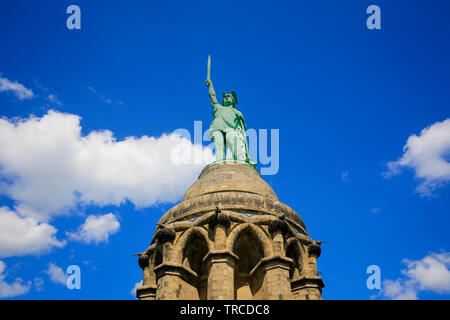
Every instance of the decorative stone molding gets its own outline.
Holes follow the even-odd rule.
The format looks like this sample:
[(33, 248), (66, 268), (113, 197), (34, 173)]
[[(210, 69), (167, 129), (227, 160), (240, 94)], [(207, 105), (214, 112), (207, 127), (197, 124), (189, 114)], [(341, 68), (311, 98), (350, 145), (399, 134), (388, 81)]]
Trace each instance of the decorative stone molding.
[(249, 275), (251, 277), (260, 271), (267, 271), (268, 269), (279, 268), (289, 271), (290, 266), (293, 262), (292, 259), (280, 256), (281, 255), (272, 255), (274, 256), (264, 258), (251, 270)]
[(209, 268), (212, 263), (222, 263), (222, 262), (226, 263), (231, 266), (234, 267), (235, 263), (239, 260), (239, 257), (235, 254), (234, 253), (227, 250), (211, 250), (203, 259), (203, 263), (206, 263)]
[(182, 265), (174, 263), (164, 263), (154, 268), (154, 271), (156, 275), (156, 278), (159, 279), (166, 275), (173, 275), (178, 276), (189, 282), (195, 282), (197, 279), (197, 275), (194, 271), (189, 269)]
[(284, 215), (291, 220), (306, 234), (306, 228), (300, 216), (291, 208), (277, 200), (267, 198), (261, 195), (232, 191), (225, 191), (219, 194), (207, 194), (183, 201), (171, 209), (159, 220), (159, 224), (166, 224), (192, 217), (204, 214), (204, 213), (214, 211), (218, 203), (222, 203), (222, 210), (240, 210), (244, 209), (258, 213), (269, 214), (276, 217)]
[(319, 276), (311, 276), (305, 277), (307, 276), (303, 276), (299, 278), (290, 282), (293, 289), (306, 288), (306, 287), (323, 289), (321, 288), (325, 287), (325, 285), (321, 277)]
[(151, 285), (147, 286), (141, 286), (137, 288), (136, 293), (136, 297), (140, 299), (141, 300), (155, 300), (157, 287), (154, 285)]

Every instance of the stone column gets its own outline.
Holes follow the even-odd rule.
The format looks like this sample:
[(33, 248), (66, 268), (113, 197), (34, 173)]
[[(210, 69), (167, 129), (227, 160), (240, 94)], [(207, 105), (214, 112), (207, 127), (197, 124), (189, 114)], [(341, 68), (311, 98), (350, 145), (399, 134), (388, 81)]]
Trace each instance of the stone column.
[(250, 276), (252, 277), (258, 273), (262, 272), (265, 274), (264, 279), (265, 284), (265, 289), (267, 296), (263, 299), (274, 300), (288, 300), (292, 299), (291, 288), (289, 276), (290, 263), (291, 265), (293, 263), (291, 259), (279, 256), (280, 255), (275, 255), (270, 257), (264, 258), (260, 262), (251, 273)]
[(273, 220), (269, 225), (269, 231), (272, 236), (273, 246), (273, 256), (263, 258), (258, 267), (265, 271), (265, 279), (268, 297), (269, 300), (283, 300), (292, 299), (290, 280), (289, 274), (290, 266), (293, 262), (292, 259), (285, 257), (284, 242), (284, 235), (286, 234), (287, 230), (286, 222), (282, 219)]
[(224, 250), (226, 247), (226, 240), (227, 236), (226, 233), (226, 229), (227, 227), (222, 224), (218, 224), (215, 228), (214, 233), (214, 246), (215, 250)]
[(227, 231), (230, 226), (231, 221), (229, 216), (221, 212), (218, 206), (215, 213), (209, 219), (209, 229), (213, 231), (214, 237), (214, 250), (225, 250), (226, 246)]
[(238, 257), (233, 253), (226, 250), (213, 250), (208, 253), (204, 259), (204, 261), (207, 265), (208, 273), (207, 300), (233, 300), (235, 292), (234, 287), (234, 268)]
[(319, 244), (313, 242), (308, 245), (307, 250), (308, 255), (305, 262), (304, 267), (304, 275), (292, 282), (291, 284), (294, 298), (301, 300), (322, 300), (322, 289), (325, 285), (322, 279), (318, 274), (317, 269), (317, 264), (316, 259), (320, 256), (321, 252), (321, 248)]
[(181, 287), (181, 271), (179, 267), (172, 262), (173, 247), (172, 243), (176, 236), (176, 233), (173, 229), (164, 227), (159, 230), (156, 236), (158, 244), (159, 245), (163, 246), (162, 254), (163, 256), (163, 260), (161, 264), (154, 269), (156, 276), (157, 287), (156, 294), (156, 300), (175, 300), (178, 298)]
[(233, 300), (235, 292), (234, 287), (234, 268), (238, 257), (233, 253), (226, 250), (226, 246), (227, 230), (230, 225), (230, 218), (219, 210), (218, 208), (215, 215), (211, 216), (209, 223), (209, 227), (214, 233), (214, 250), (210, 251), (205, 257), (203, 262), (207, 264), (208, 276), (207, 299), (210, 300)]
[(274, 220), (269, 223), (269, 233), (270, 233), (272, 237), (273, 249), (274, 254), (277, 255), (283, 256), (285, 255), (284, 244), (284, 239), (283, 235), (286, 233), (287, 227), (285, 221), (284, 221), (280, 219), (276, 219), (278, 220)]
[(150, 271), (149, 260), (149, 256), (146, 254), (141, 254), (138, 261), (139, 265), (143, 270), (143, 282), (142, 286), (138, 287), (136, 293), (137, 298), (144, 300), (154, 300), (156, 295), (156, 281), (154, 272)]
[(308, 275), (317, 276), (317, 258), (319, 257), (321, 253), (321, 249), (320, 245), (314, 243), (310, 243), (308, 247), (308, 254), (306, 270)]

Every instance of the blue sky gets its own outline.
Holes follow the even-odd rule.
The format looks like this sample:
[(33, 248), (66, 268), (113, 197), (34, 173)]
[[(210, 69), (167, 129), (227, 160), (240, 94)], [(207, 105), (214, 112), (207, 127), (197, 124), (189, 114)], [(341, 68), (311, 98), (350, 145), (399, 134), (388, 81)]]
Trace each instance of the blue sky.
[[(12, 284), (18, 283), (16, 294), (3, 294), (4, 299), (134, 299), (130, 292), (143, 275), (133, 254), (147, 248), (159, 217), (178, 201), (203, 166), (191, 166), (174, 185), (158, 184), (174, 172), (150, 172), (151, 181), (138, 181), (144, 192), (129, 200), (135, 189), (124, 186), (126, 177), (139, 177), (131, 151), (151, 158), (168, 150), (147, 140), (143, 136), (159, 138), (181, 127), (193, 131), (194, 121), (202, 121), (205, 131), (212, 118), (205, 80), (207, 55), (212, 55), (212, 79), (218, 92), (236, 90), (248, 127), (258, 129), (279, 129), (279, 172), (263, 178), (273, 187), (280, 200), (299, 212), (312, 238), (325, 241), (318, 264), (326, 285), (323, 292), (324, 299), (361, 299), (417, 296), (421, 299), (449, 299), (449, 243), (450, 206), (449, 141), (450, 65), (449, 1), (183, 1), (135, 1), (131, 4), (117, 1), (18, 1), (0, 3), (0, 113), (2, 117), (0, 142), (0, 202), (4, 215), (28, 230), (38, 228), (47, 244), (28, 253), (5, 243), (25, 242), (23, 233), (10, 232), (0, 245), (0, 286), (13, 292)], [(69, 290), (50, 276), (50, 264), (65, 270), (70, 265), (79, 265), (82, 273), (82, 290)], [(88, 217), (105, 218), (107, 237), (90, 238), (80, 229)], [(380, 266), (384, 290), (369, 290), (366, 285), (368, 265)], [(73, 3), (81, 7), (81, 30), (66, 29), (66, 8)], [(368, 30), (366, 8), (373, 3), (381, 7), (381, 30)], [(81, 128), (79, 133), (39, 137), (39, 129), (51, 131), (59, 124), (64, 128)], [(79, 173), (67, 164), (71, 156), (82, 150), (87, 157)], [(127, 170), (121, 173), (92, 178), (89, 167), (115, 171), (118, 162)], [(25, 127), (30, 115), (47, 120), (46, 125)], [(117, 142), (132, 155), (122, 155), (123, 149), (110, 147)], [(65, 181), (74, 185), (64, 195)], [(105, 130), (109, 130), (116, 140), (108, 140)], [(108, 146), (102, 154), (95, 146)], [(130, 142), (121, 144), (126, 137), (136, 137)], [(403, 149), (408, 140), (410, 153)], [(407, 139), (416, 134), (417, 142)]]

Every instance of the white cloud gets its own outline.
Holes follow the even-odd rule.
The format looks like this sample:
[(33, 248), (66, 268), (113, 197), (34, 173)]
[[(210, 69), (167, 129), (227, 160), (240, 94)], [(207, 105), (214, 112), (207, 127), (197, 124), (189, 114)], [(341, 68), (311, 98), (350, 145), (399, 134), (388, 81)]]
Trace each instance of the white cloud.
[(343, 182), (347, 183), (349, 182), (348, 171), (344, 171), (343, 173), (342, 171), (341, 177)]
[(403, 262), (407, 265), (407, 269), (402, 272), (404, 275), (413, 280), (420, 286), (420, 290), (430, 290), (441, 294), (450, 293), (450, 252), (446, 252), (444, 253), (432, 253), (421, 260), (413, 261), (406, 259)]
[(62, 106), (62, 103), (61, 102), (55, 94), (49, 94), (46, 99), (51, 102), (59, 106)]
[(417, 289), (411, 281), (405, 281), (400, 279), (394, 280), (388, 280), (383, 281), (383, 285), (382, 292), (385, 297), (389, 299), (398, 300), (418, 300), (417, 293)]
[(41, 277), (35, 277), (33, 282), (35, 290), (39, 292), (43, 291), (44, 289), (44, 279)]
[(7, 257), (19, 255), (46, 253), (54, 247), (63, 247), (66, 242), (57, 240), (55, 236), (57, 230), (49, 224), (37, 222), (34, 218), (28, 217), (22, 217), (5, 207), (0, 207), (0, 257)]
[(0, 76), (0, 92), (6, 92), (10, 91), (20, 100), (29, 99), (33, 97), (33, 92), (31, 89), (27, 89), (25, 86), (20, 83), (16, 81), (11, 81), (8, 79)]
[(4, 273), (6, 268), (5, 262), (0, 261), (0, 298), (8, 298), (26, 294), (30, 291), (31, 285), (30, 281), (24, 284), (22, 279), (16, 278), (13, 282), (9, 283), (5, 280), (6, 276)]
[(110, 236), (118, 231), (120, 227), (120, 223), (112, 213), (98, 216), (91, 215), (87, 217), (84, 224), (82, 224), (76, 233), (68, 233), (69, 237), (77, 241), (81, 241), (87, 243), (93, 242), (97, 244), (101, 242), (107, 242)]
[(429, 291), (441, 294), (450, 294), (450, 252), (443, 252), (441, 253), (432, 253), (420, 260), (412, 261), (404, 258), (403, 262), (407, 268), (401, 271), (404, 277), (396, 280), (384, 280), (381, 294), (390, 299), (407, 300), (418, 299), (418, 294), (422, 291)]
[[(67, 213), (69, 209), (81, 204), (106, 205), (119, 205), (128, 200), (138, 207), (146, 207), (163, 202), (174, 202), (180, 198), (196, 178), (203, 166), (215, 160), (211, 149), (196, 145), (177, 134), (165, 134), (159, 137), (128, 137), (120, 141), (115, 140), (112, 131), (93, 131), (84, 137), (81, 133), (80, 118), (76, 115), (50, 111), (41, 118), (35, 117), (19, 120), (0, 119), (0, 176), (5, 182), (0, 182), (0, 192), (7, 195), (17, 202), (16, 211), (22, 215), (35, 217), (40, 221), (48, 221), (54, 215)], [(192, 153), (178, 152), (180, 146), (202, 155), (199, 162), (185, 161)]]
[(398, 174), (403, 167), (412, 168), (415, 172), (415, 177), (422, 180), (416, 190), (423, 196), (428, 196), (438, 187), (450, 181), (450, 164), (449, 160), (450, 150), (450, 118), (442, 122), (437, 122), (430, 126), (422, 130), (419, 136), (414, 134), (409, 137), (406, 144), (403, 149), (404, 152), (401, 158), (396, 161), (387, 162), (388, 170), (385, 174), (385, 178)]
[(100, 99), (102, 101), (108, 104), (110, 104), (114, 103), (122, 105), (123, 103), (123, 101), (114, 101), (110, 98), (100, 94), (97, 94), (97, 90), (90, 86), (88, 86), (89, 91), (94, 94), (98, 96)]
[(58, 284), (66, 285), (67, 277), (65, 272), (61, 268), (56, 265), (52, 263), (49, 263), (48, 268), (48, 269), (44, 271), (47, 273), (51, 281)]
[(131, 290), (130, 293), (132, 296), (136, 297), (136, 292), (138, 287), (142, 286), (143, 282), (142, 280), (138, 282), (137, 282)]

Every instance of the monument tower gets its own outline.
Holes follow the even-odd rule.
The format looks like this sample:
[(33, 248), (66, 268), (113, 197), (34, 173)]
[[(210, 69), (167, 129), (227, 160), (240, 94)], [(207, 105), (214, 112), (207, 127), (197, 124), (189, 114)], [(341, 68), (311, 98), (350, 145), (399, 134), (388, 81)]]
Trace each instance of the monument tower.
[(324, 284), (317, 271), (316, 260), (321, 254), (320, 242), (311, 239), (307, 234), (305, 225), (299, 215), (291, 208), (279, 201), (274, 191), (261, 177), (249, 155), (243, 115), (236, 109), (237, 93), (223, 94), (222, 104), (218, 103), (210, 76), (210, 61), (209, 57), (207, 80), (214, 118), (210, 128), (210, 134), (215, 146), (217, 160), (203, 169), (197, 181), (188, 189), (181, 202), (164, 214), (158, 222), (155, 234), (149, 247), (139, 255), (139, 265), (143, 271), (143, 285), (137, 288), (137, 298), (144, 300), (206, 299), (211, 300), (228, 299), (264, 300), (273, 299), (321, 299)]

